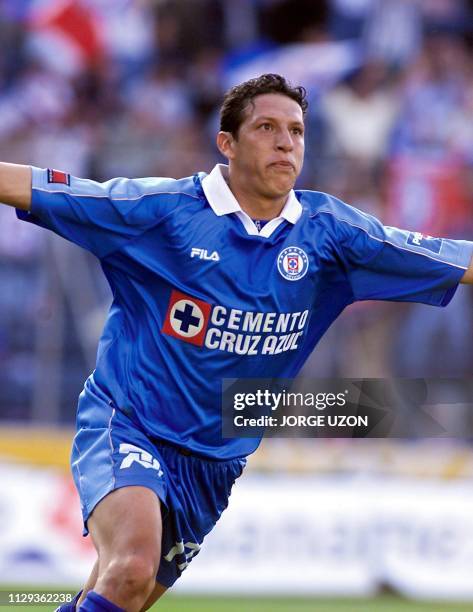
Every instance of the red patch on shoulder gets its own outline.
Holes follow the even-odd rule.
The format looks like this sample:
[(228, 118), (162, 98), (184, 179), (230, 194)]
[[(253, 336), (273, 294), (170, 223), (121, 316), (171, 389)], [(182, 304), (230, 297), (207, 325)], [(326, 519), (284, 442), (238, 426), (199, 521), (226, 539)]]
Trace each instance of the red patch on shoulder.
[(70, 174), (58, 170), (52, 169), (48, 169), (48, 183), (55, 183), (64, 184), (70, 186)]

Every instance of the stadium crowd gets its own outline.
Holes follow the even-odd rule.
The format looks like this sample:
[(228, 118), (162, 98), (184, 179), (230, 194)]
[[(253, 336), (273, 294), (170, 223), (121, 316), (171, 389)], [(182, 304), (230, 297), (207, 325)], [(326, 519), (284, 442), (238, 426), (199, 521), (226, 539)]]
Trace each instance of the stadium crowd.
[[(390, 224), (433, 235), (473, 238), (473, 3), (462, 0), (213, 0), (4, 0), (0, 4), (0, 159), (60, 169), (101, 181), (117, 176), (184, 176), (199, 170), (208, 171), (220, 160), (214, 142), (220, 100), (226, 87), (261, 72), (280, 71), (309, 90), (306, 164), (298, 186), (327, 191)], [(93, 352), (109, 296), (92, 257), (30, 225), (17, 223), (13, 210), (0, 209), (0, 389), (0, 416), (9, 419), (29, 419), (38, 415), (56, 422), (73, 421), (77, 394), (93, 365)], [(356, 377), (399, 376), (463, 376), (472, 374), (472, 292), (461, 288), (446, 312), (421, 305), (355, 304), (326, 336), (305, 370), (315, 375)]]

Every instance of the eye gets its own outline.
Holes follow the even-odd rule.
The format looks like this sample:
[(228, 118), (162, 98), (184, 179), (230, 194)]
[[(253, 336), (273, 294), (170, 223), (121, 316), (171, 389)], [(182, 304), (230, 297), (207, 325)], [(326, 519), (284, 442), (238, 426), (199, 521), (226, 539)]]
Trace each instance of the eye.
[(292, 130), (293, 133), (297, 135), (302, 136), (303, 134), (303, 129), (299, 127), (294, 127)]
[(260, 127), (264, 131), (271, 131), (273, 128), (272, 124), (268, 122), (265, 122), (261, 124)]

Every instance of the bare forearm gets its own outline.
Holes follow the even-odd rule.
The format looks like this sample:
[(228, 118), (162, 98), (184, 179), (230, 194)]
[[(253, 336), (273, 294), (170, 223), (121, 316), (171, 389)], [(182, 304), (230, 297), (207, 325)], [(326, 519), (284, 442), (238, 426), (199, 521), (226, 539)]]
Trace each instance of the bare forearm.
[(6, 204), (10, 205), (23, 210), (30, 210), (31, 204), (31, 168), (27, 166), (15, 164), (3, 163), (0, 162), (0, 202)]
[(470, 263), (469, 267), (466, 271), (461, 280), (461, 283), (469, 284), (473, 284), (473, 258)]

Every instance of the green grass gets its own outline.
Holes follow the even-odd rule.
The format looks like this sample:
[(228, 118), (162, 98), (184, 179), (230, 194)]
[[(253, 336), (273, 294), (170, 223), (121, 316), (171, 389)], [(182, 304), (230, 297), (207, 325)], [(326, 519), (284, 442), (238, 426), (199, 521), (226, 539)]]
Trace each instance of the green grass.
[[(151, 609), (155, 612), (472, 612), (473, 604), (459, 604), (431, 602), (414, 602), (388, 595), (371, 599), (324, 599), (302, 598), (269, 598), (257, 597), (249, 598), (182, 596), (167, 594)], [(15, 610), (19, 612), (44, 612), (55, 609), (55, 606), (46, 605), (16, 606), (0, 606), (0, 610)], [(14, 590), (22, 592), (17, 586)], [(2, 592), (9, 590), (2, 587)], [(32, 591), (31, 587), (24, 591)]]
[(428, 612), (472, 612), (473, 604), (428, 603), (421, 603), (408, 601), (392, 596), (386, 596), (368, 600), (340, 599), (270, 598), (213, 598), (175, 596), (171, 595), (165, 596), (152, 609), (153, 611), (172, 612)]

